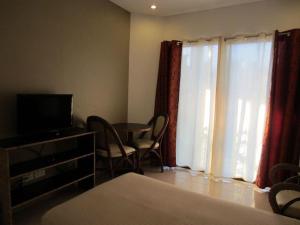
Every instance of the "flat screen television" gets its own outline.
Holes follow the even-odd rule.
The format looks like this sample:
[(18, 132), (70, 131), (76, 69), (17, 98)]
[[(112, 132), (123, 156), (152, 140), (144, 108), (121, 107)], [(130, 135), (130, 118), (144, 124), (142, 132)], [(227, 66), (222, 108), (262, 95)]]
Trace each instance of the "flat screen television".
[(72, 127), (72, 109), (73, 95), (69, 94), (17, 94), (17, 130), (19, 134), (32, 134), (51, 131), (57, 131), (62, 129)]

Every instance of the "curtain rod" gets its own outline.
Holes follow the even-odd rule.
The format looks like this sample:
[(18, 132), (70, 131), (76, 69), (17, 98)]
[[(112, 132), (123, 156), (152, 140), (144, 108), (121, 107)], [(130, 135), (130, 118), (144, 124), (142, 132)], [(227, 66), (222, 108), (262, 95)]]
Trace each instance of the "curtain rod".
[(278, 32), (278, 35), (281, 36), (288, 36), (288, 38), (291, 34), (292, 33), (288, 31), (286, 32)]
[(262, 32), (264, 33), (252, 34), (241, 35), (243, 34), (239, 35), (237, 35), (226, 37), (224, 39), (225, 41), (235, 39), (240, 37), (249, 38), (253, 38), (261, 36), (259, 35), (271, 36), (274, 34), (272, 33), (266, 33)]
[(206, 38), (202, 37), (192, 40), (183, 40), (183, 42), (191, 43), (195, 43), (201, 40), (204, 41), (209, 41), (207, 42), (214, 40), (215, 39), (219, 39), (220, 37), (221, 36), (216, 36), (214, 37)]
[(216, 39), (222, 38), (226, 41), (227, 40), (235, 39), (239, 37), (252, 38), (259, 37), (261, 35), (269, 36), (273, 35), (273, 32), (266, 33), (262, 32), (264, 33), (252, 34), (239, 34), (237, 35), (224, 37), (220, 36), (216, 36), (208, 38), (203, 37), (192, 40), (183, 40), (183, 42), (191, 43), (195, 43), (202, 40), (203, 41), (208, 41), (208, 42), (213, 40)]

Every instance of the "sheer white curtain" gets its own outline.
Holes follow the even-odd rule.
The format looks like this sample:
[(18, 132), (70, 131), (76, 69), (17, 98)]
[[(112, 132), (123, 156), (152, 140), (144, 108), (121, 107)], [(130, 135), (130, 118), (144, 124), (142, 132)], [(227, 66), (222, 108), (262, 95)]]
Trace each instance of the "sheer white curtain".
[[(182, 166), (188, 166), (192, 169), (205, 171), (221, 177), (238, 177), (251, 182), (255, 180), (258, 165), (260, 158), (265, 120), (266, 105), (269, 94), (272, 47), (273, 36), (261, 35), (255, 38), (236, 38), (223, 41), (220, 46), (221, 54), (218, 63), (218, 43), (201, 43), (189, 46), (185, 45), (183, 49), (180, 95), (177, 134), (177, 165)], [(204, 49), (211, 49), (210, 51)]]
[(215, 99), (217, 73), (218, 51), (218, 40), (214, 40), (209, 42), (204, 41), (200, 41), (196, 43), (183, 45), (181, 72), (180, 91), (177, 128), (176, 151), (177, 165), (182, 166), (187, 166), (194, 170), (200, 170), (209, 172), (211, 157), (211, 152), (213, 128)]
[(215, 124), (214, 143), (213, 154), (215, 163), (212, 171), (218, 176), (231, 177), (238, 177), (251, 182), (255, 180), (261, 154), (263, 134), (265, 125), (266, 113), (266, 109), (270, 88), (272, 44), (273, 40), (272, 36), (261, 35), (255, 38), (244, 38), (242, 37), (228, 40), (223, 43), (219, 78), (217, 99), (218, 105), (218, 117)]

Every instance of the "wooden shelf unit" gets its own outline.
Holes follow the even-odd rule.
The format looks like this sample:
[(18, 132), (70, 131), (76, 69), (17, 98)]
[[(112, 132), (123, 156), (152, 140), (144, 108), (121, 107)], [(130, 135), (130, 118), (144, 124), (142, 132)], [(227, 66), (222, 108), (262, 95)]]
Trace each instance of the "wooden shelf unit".
[[(76, 130), (63, 133), (59, 135), (53, 135), (25, 138), (20, 137), (0, 140), (0, 214), (1, 220), (0, 224), (8, 225), (12, 225), (13, 212), (41, 198), (74, 184), (87, 189), (94, 187), (95, 183), (95, 137), (94, 132), (89, 132)], [(22, 160), (21, 154), (29, 155), (26, 160)], [(43, 174), (38, 176), (33, 174)]]

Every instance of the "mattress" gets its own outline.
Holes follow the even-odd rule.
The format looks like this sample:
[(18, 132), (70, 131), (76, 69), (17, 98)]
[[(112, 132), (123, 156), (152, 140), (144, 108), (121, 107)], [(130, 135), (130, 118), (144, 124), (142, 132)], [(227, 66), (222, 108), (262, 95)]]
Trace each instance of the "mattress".
[(300, 221), (271, 213), (213, 198), (193, 192), (186, 191), (169, 184), (150, 178), (132, 173), (129, 173), (106, 183), (100, 185), (66, 202), (51, 209), (42, 217), (42, 225), (300, 225)]

